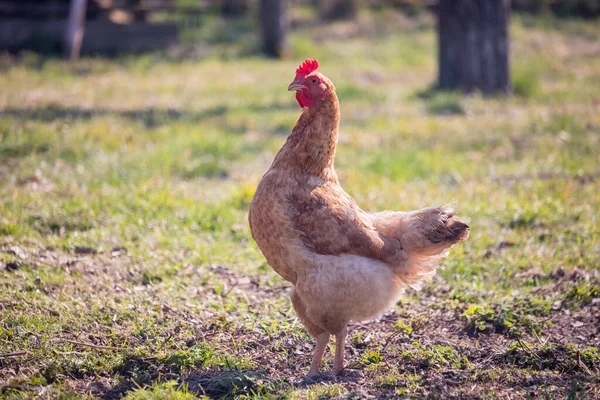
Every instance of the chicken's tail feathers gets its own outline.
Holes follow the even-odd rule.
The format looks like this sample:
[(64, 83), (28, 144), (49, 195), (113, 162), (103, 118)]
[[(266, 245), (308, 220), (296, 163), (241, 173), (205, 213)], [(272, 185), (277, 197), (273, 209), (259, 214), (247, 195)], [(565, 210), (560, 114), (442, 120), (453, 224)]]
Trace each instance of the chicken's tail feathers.
[(470, 226), (458, 219), (452, 206), (447, 205), (442, 207), (431, 207), (416, 211), (413, 216), (416, 229), (421, 231), (423, 238), (409, 243), (409, 247), (413, 243), (413, 249), (419, 253), (425, 255), (435, 255), (440, 253), (449, 248), (458, 242), (466, 240), (470, 232)]
[(376, 228), (380, 233), (398, 238), (402, 243), (404, 254), (398, 265), (394, 267), (396, 274), (401, 280), (417, 289), (420, 281), (434, 276), (440, 260), (447, 256), (449, 249), (455, 244), (468, 238), (470, 230), (468, 225), (456, 217), (456, 213), (451, 205), (440, 207), (431, 207), (411, 212), (386, 212), (373, 215)]

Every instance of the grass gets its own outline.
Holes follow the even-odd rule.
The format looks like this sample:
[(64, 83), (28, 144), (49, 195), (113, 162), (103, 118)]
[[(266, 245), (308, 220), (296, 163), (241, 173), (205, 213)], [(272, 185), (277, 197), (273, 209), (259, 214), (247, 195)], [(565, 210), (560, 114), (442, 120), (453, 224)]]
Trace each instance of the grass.
[[(390, 11), (363, 14), (357, 24), (307, 25), (307, 9), (294, 9), (293, 60), (278, 62), (256, 57), (250, 40), (236, 42), (221, 23), (210, 19), (184, 32), (185, 43), (206, 43), (183, 56), (157, 53), (108, 59), (87, 57), (76, 65), (31, 54), (0, 60), (0, 377), (2, 395), (15, 400), (37, 396), (69, 398), (311, 398), (356, 397), (361, 395), (414, 397), (589, 398), (600, 396), (598, 321), (600, 290), (599, 160), (600, 120), (598, 110), (600, 32), (594, 22), (558, 20), (551, 26), (515, 16), (511, 24), (515, 96), (492, 98), (426, 91), (435, 80), (435, 37), (432, 19), (421, 13), (410, 17)], [(245, 216), (255, 188), (300, 112), (286, 88), (300, 59), (318, 56), (324, 73), (338, 85), (343, 112), (336, 168), (344, 186), (365, 210), (411, 209), (453, 201), (472, 228), (470, 240), (454, 248), (437, 275), (420, 293), (409, 289), (397, 305), (377, 320), (351, 325), (348, 348), (348, 373), (339, 379), (326, 374), (315, 382), (303, 382), (314, 344), (297, 319), (289, 301), (289, 286), (269, 268), (250, 235)], [(234, 27), (239, 32), (253, 31), (254, 24), (246, 19)], [(332, 367), (329, 351), (324, 366)]]

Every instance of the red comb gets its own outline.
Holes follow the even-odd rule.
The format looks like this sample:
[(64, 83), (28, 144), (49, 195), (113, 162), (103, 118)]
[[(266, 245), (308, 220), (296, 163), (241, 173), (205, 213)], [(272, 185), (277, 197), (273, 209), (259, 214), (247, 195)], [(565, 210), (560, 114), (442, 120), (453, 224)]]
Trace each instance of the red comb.
[(312, 59), (305, 59), (305, 61), (299, 65), (297, 69), (296, 70), (296, 74), (309, 74), (314, 71), (318, 69), (319, 65), (318, 61), (316, 59), (310, 60)]

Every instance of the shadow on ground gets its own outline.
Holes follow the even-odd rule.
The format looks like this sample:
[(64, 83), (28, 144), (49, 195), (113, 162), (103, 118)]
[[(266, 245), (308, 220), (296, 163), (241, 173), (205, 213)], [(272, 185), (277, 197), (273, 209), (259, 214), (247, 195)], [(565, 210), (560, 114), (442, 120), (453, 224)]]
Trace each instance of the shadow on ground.
[(362, 371), (348, 370), (338, 376), (328, 371), (313, 378), (302, 378), (294, 379), (272, 376), (266, 370), (237, 368), (230, 369), (216, 368), (202, 369), (189, 373), (181, 373), (180, 367), (165, 360), (158, 361), (155, 357), (142, 358), (138, 357), (129, 357), (113, 369), (113, 373), (122, 377), (121, 382), (104, 393), (101, 398), (105, 400), (120, 399), (132, 390), (159, 382), (176, 381), (178, 385), (184, 385), (189, 392), (195, 395), (218, 399), (228, 399), (243, 395), (275, 394), (284, 392), (292, 387), (303, 388), (328, 382), (333, 383), (356, 383), (365, 376)]
[(191, 373), (182, 373), (181, 365), (171, 363), (168, 359), (159, 361), (156, 357), (135, 357), (128, 357), (113, 369), (113, 373), (117, 374), (122, 377), (121, 382), (104, 393), (101, 398), (107, 400), (120, 399), (128, 392), (158, 382), (175, 381), (186, 386), (190, 393), (215, 398), (231, 398), (236, 395), (266, 392), (273, 390), (273, 381), (267, 377), (267, 373), (261, 370), (249, 369), (226, 369), (212, 368), (199, 370)]

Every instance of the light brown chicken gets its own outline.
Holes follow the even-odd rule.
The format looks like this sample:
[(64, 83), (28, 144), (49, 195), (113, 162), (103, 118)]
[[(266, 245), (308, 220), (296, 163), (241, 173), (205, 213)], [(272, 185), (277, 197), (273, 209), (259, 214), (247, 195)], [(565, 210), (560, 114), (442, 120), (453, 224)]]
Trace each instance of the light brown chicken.
[(317, 71), (317, 60), (305, 60), (296, 71), (296, 77), (287, 90), (296, 91), (297, 101), (303, 109), (297, 124), (260, 182), (250, 207), (249, 220), (252, 235), (269, 263), (277, 273), (293, 284), (292, 303), (299, 318), (317, 342), (308, 376), (317, 375), (330, 334), (336, 335), (336, 351), (333, 370), (338, 373), (344, 369), (343, 355), (348, 322), (368, 319), (382, 313), (397, 300), (403, 286), (412, 285), (435, 274), (438, 262), (452, 245), (469, 237), (469, 226), (455, 218), (451, 207), (433, 207), (410, 212), (394, 212), (368, 213), (362, 210), (340, 185), (334, 166), (340, 113), (338, 100), (333, 82)]

